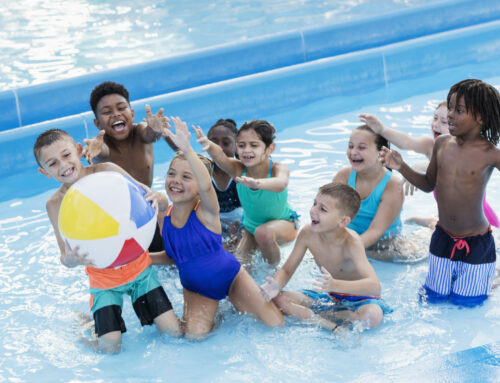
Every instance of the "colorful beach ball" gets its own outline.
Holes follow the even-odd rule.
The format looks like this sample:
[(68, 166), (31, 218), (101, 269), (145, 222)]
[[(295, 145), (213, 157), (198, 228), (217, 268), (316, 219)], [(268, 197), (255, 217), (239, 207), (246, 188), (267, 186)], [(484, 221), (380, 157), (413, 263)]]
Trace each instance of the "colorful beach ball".
[(87, 252), (95, 267), (100, 268), (117, 267), (128, 263), (140, 256), (147, 250), (153, 238), (157, 224), (155, 209), (144, 198), (145, 192), (136, 181), (119, 173), (106, 171), (92, 174), (84, 177), (76, 182), (69, 188), (64, 197), (60, 208), (58, 220), (59, 229), (63, 239), (67, 239), (70, 247), (80, 246), (80, 252)]

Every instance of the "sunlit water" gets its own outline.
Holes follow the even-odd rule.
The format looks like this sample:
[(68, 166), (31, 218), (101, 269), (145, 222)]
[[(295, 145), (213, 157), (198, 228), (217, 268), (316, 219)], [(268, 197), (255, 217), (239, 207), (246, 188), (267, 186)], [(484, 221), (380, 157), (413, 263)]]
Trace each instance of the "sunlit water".
[[(316, 327), (288, 319), (284, 328), (271, 330), (250, 316), (237, 314), (228, 301), (221, 301), (219, 326), (207, 340), (198, 342), (159, 336), (154, 327), (141, 328), (130, 304), (126, 299), (123, 314), (128, 330), (123, 339), (123, 352), (115, 357), (95, 354), (78, 341), (81, 332), (76, 313), (89, 311), (87, 277), (82, 269), (67, 269), (59, 263), (57, 245), (43, 204), (53, 191), (23, 200), (14, 199), (1, 203), (0, 236), (0, 300), (2, 307), (0, 314), (1, 353), (0, 376), (28, 382), (37, 378), (46, 381), (165, 381), (194, 380), (222, 382), (231, 381), (348, 381), (362, 379), (364, 375), (401, 367), (500, 339), (500, 292), (496, 290), (484, 305), (471, 310), (445, 305), (430, 305), (419, 302), (416, 292), (424, 280), (428, 268), (427, 261), (410, 265), (371, 261), (382, 283), (384, 299), (394, 308), (394, 312), (386, 316), (381, 328), (362, 333), (356, 329), (346, 336), (338, 337)], [(322, 103), (266, 118), (275, 122), (303, 115), (322, 117), (302, 124), (279, 128), (275, 160), (287, 163), (291, 170), (289, 192), (291, 205), (301, 214), (303, 222), (309, 222), (308, 210), (318, 187), (331, 180), (336, 171), (347, 165), (345, 150), (351, 129), (357, 125), (357, 114), (362, 111), (376, 113), (387, 123), (415, 135), (428, 134), (433, 108), (447, 95), (444, 91), (422, 95), (388, 105), (373, 105), (341, 115), (329, 116)], [(403, 217), (435, 215), (437, 209), (432, 195), (418, 192), (405, 202)], [(159, 274), (177, 314), (182, 315), (182, 291), (176, 268), (160, 268)], [(309, 288), (318, 271), (310, 255), (306, 257), (289, 284), (290, 289)], [(500, 213), (500, 178), (496, 172), (491, 180), (488, 188), (489, 202)], [(258, 284), (274, 272), (274, 268), (257, 259), (250, 269)], [(154, 188), (161, 190), (168, 163), (156, 164)], [(420, 161), (424, 156), (403, 153), (410, 162)], [(283, 246), (283, 260), (290, 253), (292, 245)], [(421, 242), (422, 251), (427, 252), (428, 242)], [(500, 239), (495, 229), (497, 244)]]
[[(123, 353), (113, 356), (97, 355), (79, 342), (80, 335), (90, 335), (78, 325), (78, 313), (89, 313), (88, 278), (82, 268), (68, 269), (59, 263), (59, 250), (43, 205), (54, 190), (26, 199), (15, 198), (15, 188), (28, 187), (30, 177), (41, 177), (34, 168), (32, 173), (12, 178), (12, 184), (1, 186), (12, 188), (13, 199), (0, 203), (0, 382), (65, 381), (84, 382), (240, 381), (244, 382), (281, 381), (307, 382), (360, 381), (368, 374), (395, 369), (500, 339), (500, 292), (495, 290), (485, 305), (471, 310), (445, 305), (420, 304), (416, 293), (427, 272), (427, 261), (410, 265), (371, 261), (382, 283), (384, 299), (395, 309), (378, 329), (366, 332), (356, 329), (346, 336), (338, 337), (318, 328), (289, 319), (282, 329), (269, 329), (248, 315), (239, 315), (226, 300), (221, 302), (218, 327), (206, 341), (198, 342), (159, 336), (154, 327), (141, 328), (129, 301), (125, 300), (123, 316), (128, 330), (123, 337)], [(153, 5), (149, 2), (53, 1), (22, 1), (4, 3), (0, 18), (3, 26), (0, 32), (0, 89), (23, 86), (153, 59), (208, 46), (301, 27), (324, 24), (418, 4), (425, 1), (254, 1), (250, 7), (246, 2), (171, 2)], [(447, 96), (444, 90), (400, 100), (392, 104), (375, 104), (340, 115), (330, 113), (331, 100), (323, 100), (296, 110), (263, 117), (274, 123), (278, 129), (277, 149), (272, 158), (287, 164), (291, 170), (289, 189), (290, 203), (301, 214), (303, 223), (309, 221), (308, 211), (318, 187), (331, 180), (336, 172), (347, 164), (345, 150), (351, 129), (358, 125), (357, 116), (361, 111), (375, 113), (391, 126), (416, 135), (428, 134), (433, 108)], [(434, 215), (437, 210), (432, 195), (418, 192), (405, 201), (403, 217)], [(158, 268), (160, 277), (178, 315), (182, 314), (182, 288), (175, 268)], [(307, 255), (289, 285), (290, 289), (309, 288), (318, 272), (311, 256)], [(488, 187), (488, 200), (496, 212), (500, 212), (500, 176), (495, 171)], [(259, 284), (276, 270), (258, 258), (249, 270)], [(161, 190), (168, 163), (157, 163), (155, 169), (154, 189)], [(412, 153), (402, 153), (411, 164), (423, 160), (423, 156)], [(291, 251), (292, 244), (283, 247), (283, 261)], [(428, 241), (419, 241), (422, 251), (427, 252)], [(485, 79), (498, 86), (500, 79)], [(409, 236), (415, 227), (407, 227), (405, 231)], [(496, 229), (497, 250), (500, 238)]]
[(232, 42), (295, 29), (317, 26), (368, 17), (423, 4), (430, 4), (432, 0), (252, 0), (226, 0), (222, 1), (188, 0), (161, 1), (131, 0), (20, 0), (16, 1), (3, 1), (0, 18), (0, 90), (4, 90), (71, 77), (106, 69), (114, 68), (166, 57), (196, 49)]

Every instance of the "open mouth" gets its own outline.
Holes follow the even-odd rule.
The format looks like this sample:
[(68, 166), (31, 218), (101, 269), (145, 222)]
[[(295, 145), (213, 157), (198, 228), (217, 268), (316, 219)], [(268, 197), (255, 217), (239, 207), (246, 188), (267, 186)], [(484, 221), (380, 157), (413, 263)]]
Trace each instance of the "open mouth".
[(74, 171), (74, 167), (72, 167), (66, 170), (62, 173), (61, 174), (62, 177), (67, 177), (72, 175)]
[(365, 161), (362, 159), (352, 159), (351, 157), (351, 163), (354, 165), (359, 165)]
[(125, 131), (126, 127), (126, 125), (124, 121), (117, 121), (112, 124), (112, 129), (117, 132), (121, 132)]

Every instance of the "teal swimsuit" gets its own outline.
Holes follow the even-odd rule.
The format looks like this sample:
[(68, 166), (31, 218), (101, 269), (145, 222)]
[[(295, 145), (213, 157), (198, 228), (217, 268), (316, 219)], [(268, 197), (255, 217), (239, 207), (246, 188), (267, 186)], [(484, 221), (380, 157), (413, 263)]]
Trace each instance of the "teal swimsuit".
[[(243, 208), (243, 216), (242, 223), (243, 227), (253, 235), (257, 227), (271, 220), (277, 220), (296, 221), (298, 217), (297, 213), (291, 209), (287, 201), (287, 188), (280, 193), (264, 190), (253, 190), (239, 183), (236, 186), (240, 202)], [(268, 177), (271, 178), (272, 162), (270, 158), (270, 165)], [(246, 166), (242, 175), (246, 177)]]
[[(365, 199), (361, 201), (361, 206), (359, 212), (347, 227), (355, 231), (361, 235), (368, 229), (377, 212), (383, 192), (391, 176), (391, 172), (386, 170), (386, 173), (382, 179), (369, 196)], [(387, 238), (401, 233), (402, 226), (401, 217), (401, 211), (395, 220), (380, 239)], [(348, 185), (355, 189), (357, 172), (351, 171), (348, 182)]]

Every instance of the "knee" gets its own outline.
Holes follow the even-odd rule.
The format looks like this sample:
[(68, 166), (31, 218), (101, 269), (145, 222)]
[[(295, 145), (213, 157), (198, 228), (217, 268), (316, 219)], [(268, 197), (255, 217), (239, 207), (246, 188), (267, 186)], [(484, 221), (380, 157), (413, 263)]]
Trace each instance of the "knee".
[(358, 313), (358, 320), (363, 322), (367, 324), (368, 328), (372, 329), (378, 327), (382, 323), (383, 319), (383, 310), (378, 306), (377, 306), (363, 310), (358, 310), (357, 315)]
[(266, 226), (262, 225), (258, 227), (257, 227), (254, 233), (254, 237), (259, 246), (260, 247), (265, 246), (271, 244), (275, 242), (275, 236), (273, 232), (265, 227)]
[(183, 333), (185, 338), (193, 340), (201, 340), (205, 339), (208, 334), (212, 331), (213, 325), (212, 323), (206, 323), (204, 320), (203, 322), (197, 321), (191, 321), (187, 320), (189, 321), (184, 321), (183, 326)]
[(113, 331), (103, 335), (98, 338), (98, 351), (107, 354), (118, 354), (121, 350), (122, 342), (121, 331)]

